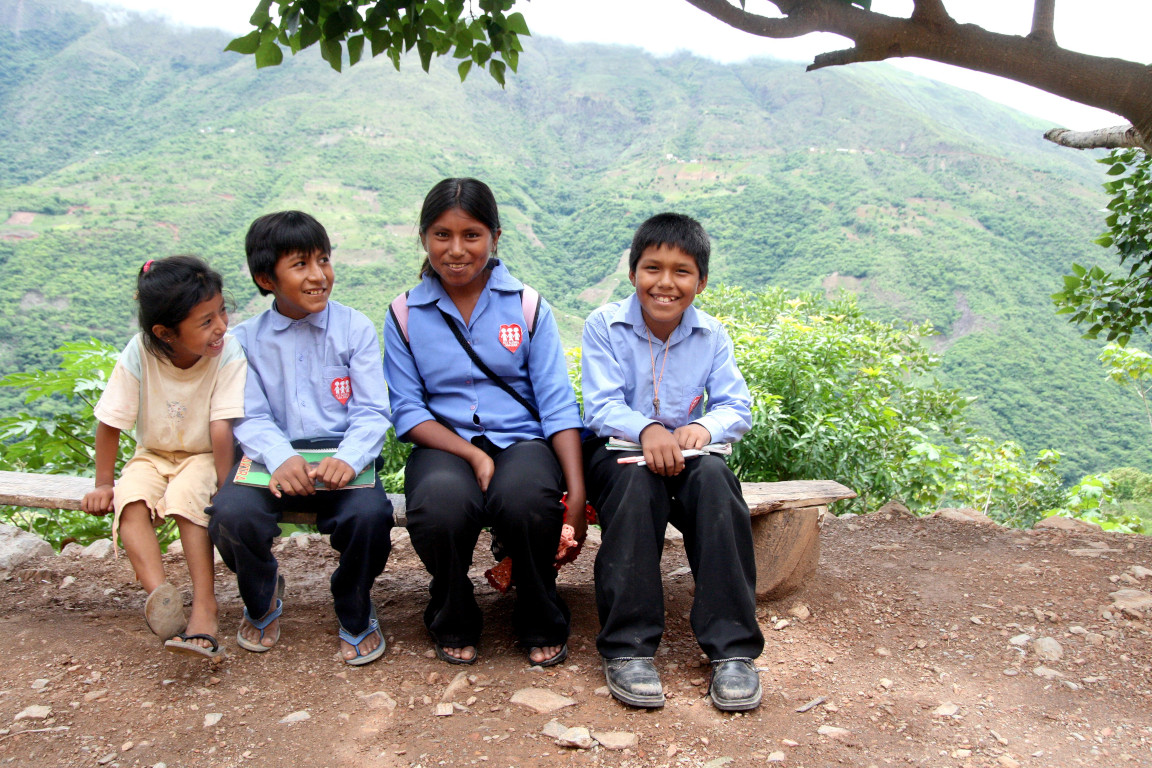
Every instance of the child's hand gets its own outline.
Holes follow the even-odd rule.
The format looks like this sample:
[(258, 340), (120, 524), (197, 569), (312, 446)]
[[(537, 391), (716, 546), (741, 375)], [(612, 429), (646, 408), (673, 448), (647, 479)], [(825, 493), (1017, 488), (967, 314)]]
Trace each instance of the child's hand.
[(113, 501), (114, 492), (112, 485), (97, 485), (93, 490), (86, 493), (82, 500), (82, 510), (87, 513), (98, 516), (103, 516), (114, 510)]
[(657, 474), (668, 477), (678, 475), (684, 468), (684, 458), (676, 439), (662, 424), (652, 423), (640, 433), (640, 440), (647, 468)]
[(482, 450), (476, 449), (468, 460), (472, 468), (481, 491), (486, 493), (487, 490), (494, 473), (494, 461)]
[(582, 495), (574, 494), (571, 492), (567, 494), (564, 522), (574, 528), (574, 538), (577, 543), (582, 544), (586, 538), (587, 532), (586, 498)]
[(310, 478), (314, 481), (319, 480), (328, 488), (332, 490), (338, 490), (347, 485), (356, 475), (352, 467), (341, 459), (329, 456), (323, 459), (314, 470), (309, 471)]
[(695, 449), (703, 448), (711, 442), (711, 436), (709, 431), (705, 427), (698, 423), (694, 422), (677, 428), (672, 434), (679, 446), (682, 450)]
[(315, 491), (312, 479), (309, 474), (308, 464), (301, 455), (297, 454), (287, 460), (273, 473), (268, 487), (274, 497), (281, 498), (283, 493), (290, 495), (313, 495)]

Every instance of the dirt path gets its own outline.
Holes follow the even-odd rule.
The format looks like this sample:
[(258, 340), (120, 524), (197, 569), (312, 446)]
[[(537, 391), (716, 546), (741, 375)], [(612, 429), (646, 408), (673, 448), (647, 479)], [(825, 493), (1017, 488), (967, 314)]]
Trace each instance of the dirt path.
[[(1152, 645), (1146, 621), (1110, 608), (1112, 592), (1125, 587), (1152, 590), (1152, 577), (1138, 579), (1131, 567), (1152, 568), (1152, 539), (1116, 535), (1022, 532), (940, 519), (870, 517), (828, 522), (819, 572), (802, 594), (760, 607), (768, 645), (759, 663), (766, 694), (762, 708), (747, 715), (721, 715), (703, 698), (707, 669), (686, 623), (692, 589), (681, 545), (669, 542), (665, 559), (668, 630), (657, 661), (670, 699), (661, 712), (629, 710), (606, 697), (593, 638), (597, 629), (591, 580), (592, 550), (562, 572), (562, 590), (574, 613), (571, 660), (557, 669), (530, 669), (508, 635), (511, 598), (491, 592), (479, 572), (490, 564), (478, 549), (476, 581), (488, 621), (477, 666), (453, 668), (432, 659), (421, 621), (426, 581), (404, 533), (397, 530), (394, 557), (374, 590), (390, 646), (382, 661), (358, 670), (340, 665), (326, 577), (335, 562), (326, 545), (286, 543), (281, 559), (288, 586), (282, 643), (271, 653), (256, 655), (237, 649), (233, 640), (240, 605), (231, 575), (220, 565), (216, 576), (229, 654), (217, 667), (162, 652), (139, 618), (143, 600), (126, 562), (51, 558), (10, 577), (0, 599), (0, 765), (35, 766), (424, 766), (761, 766), (1152, 766)], [(554, 718), (565, 725), (636, 734), (636, 746), (623, 751), (563, 748), (541, 731)], [(575, 704), (545, 715), (511, 702), (514, 693), (529, 687), (569, 696)], [(1063, 649), (1060, 660), (1042, 661), (1032, 640), (1048, 637)], [(452, 687), (453, 715), (436, 716), (436, 706), (461, 669), (466, 674)], [(51, 708), (46, 718), (13, 719), (35, 706)], [(175, 581), (187, 589), (180, 562), (173, 561)]]

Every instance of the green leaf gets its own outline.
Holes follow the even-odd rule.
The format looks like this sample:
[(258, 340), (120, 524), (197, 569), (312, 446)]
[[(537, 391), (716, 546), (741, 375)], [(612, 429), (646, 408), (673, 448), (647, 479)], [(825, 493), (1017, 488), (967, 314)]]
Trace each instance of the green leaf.
[(461, 82), (464, 82), (472, 67), (472, 60), (464, 60), (458, 66), (458, 71)]
[(506, 17), (504, 28), (511, 32), (519, 35), (532, 36), (525, 19), (520, 12), (514, 12)]
[(419, 39), (416, 44), (422, 67), (425, 72), (429, 72), (432, 57), (434, 50), (431, 43), (424, 39)]
[(506, 65), (501, 61), (497, 59), (492, 59), (489, 63), (488, 67), (491, 75), (502, 87), (505, 85), (505, 77)]
[(253, 27), (262, 27), (271, 20), (269, 13), (269, 9), (271, 5), (272, 0), (261, 0), (248, 21)]
[(1112, 165), (1106, 173), (1111, 176), (1115, 176), (1126, 172), (1127, 169), (1125, 165), (1121, 163), (1117, 163)]
[(320, 42), (321, 54), (322, 58), (330, 64), (335, 71), (340, 72), (342, 65), (342, 47), (340, 42), (336, 40), (325, 39)]
[(283, 53), (278, 44), (274, 41), (263, 44), (255, 51), (255, 62), (258, 69), (270, 66), (276, 66), (282, 63), (283, 59)]
[(236, 52), (242, 54), (254, 54), (260, 46), (261, 34), (260, 30), (254, 30), (246, 35), (234, 39), (228, 43), (224, 50)]
[(361, 60), (365, 39), (364, 34), (351, 36), (347, 41), (348, 54), (350, 66), (354, 65)]

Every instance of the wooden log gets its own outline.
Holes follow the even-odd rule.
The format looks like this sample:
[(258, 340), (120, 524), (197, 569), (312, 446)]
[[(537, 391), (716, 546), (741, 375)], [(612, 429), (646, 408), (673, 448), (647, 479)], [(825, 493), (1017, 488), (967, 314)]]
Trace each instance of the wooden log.
[(0, 505), (6, 505), (39, 508), (77, 510), (81, 510), (81, 501), (85, 493), (94, 487), (94, 479), (63, 475), (47, 475), (5, 471), (0, 471)]

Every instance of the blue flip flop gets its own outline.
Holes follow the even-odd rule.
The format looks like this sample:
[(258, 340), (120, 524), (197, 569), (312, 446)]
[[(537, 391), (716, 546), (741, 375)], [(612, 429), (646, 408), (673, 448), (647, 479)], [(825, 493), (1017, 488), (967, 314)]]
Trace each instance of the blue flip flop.
[[(283, 607), (283, 601), (277, 597), (275, 609), (262, 619), (253, 619), (245, 606), (243, 613), (243, 619), (260, 631), (260, 642), (264, 639), (264, 631), (270, 624), (281, 616)], [(244, 638), (238, 629), (236, 640), (240, 648), (257, 653), (261, 653), (271, 650), (272, 646), (266, 646), (259, 642), (254, 643)], [(280, 638), (280, 629), (278, 625), (274, 641), (274, 645)]]
[[(373, 662), (385, 653), (386, 642), (379, 625), (374, 605), (370, 612), (370, 618), (368, 626), (360, 635), (354, 635), (348, 631), (340, 624), (339, 629), (339, 637), (354, 648), (357, 655), (351, 659), (343, 659), (346, 664), (352, 666), (360, 666)], [(375, 649), (367, 653), (361, 653), (358, 645), (374, 632), (380, 635), (380, 643)]]

